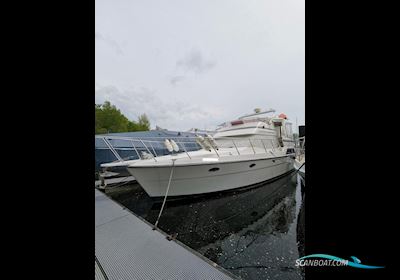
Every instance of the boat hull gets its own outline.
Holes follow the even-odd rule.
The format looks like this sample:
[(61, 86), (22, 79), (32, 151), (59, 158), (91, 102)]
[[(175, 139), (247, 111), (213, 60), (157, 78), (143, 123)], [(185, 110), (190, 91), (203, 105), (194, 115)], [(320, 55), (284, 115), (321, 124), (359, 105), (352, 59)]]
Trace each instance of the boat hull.
[[(219, 163), (175, 166), (174, 169), (168, 196), (181, 196), (205, 194), (235, 189), (255, 184), (273, 179), (286, 173), (293, 169), (293, 159), (288, 156), (283, 157), (267, 158), (261, 159)], [(165, 196), (167, 186), (172, 166), (154, 167), (155, 166), (144, 167), (142, 166), (138, 167), (128, 167), (128, 171), (133, 175), (150, 197), (161, 197)]]

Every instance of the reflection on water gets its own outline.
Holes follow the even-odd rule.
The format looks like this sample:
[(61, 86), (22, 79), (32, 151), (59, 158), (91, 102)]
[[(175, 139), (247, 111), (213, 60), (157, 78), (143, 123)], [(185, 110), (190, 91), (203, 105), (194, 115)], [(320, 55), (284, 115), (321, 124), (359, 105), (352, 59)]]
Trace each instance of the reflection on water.
[[(170, 234), (177, 234), (177, 239), (233, 273), (243, 279), (304, 279), (304, 272), (294, 266), (296, 259), (304, 254), (304, 193), (302, 192), (301, 177), (294, 172), (285, 177), (249, 190), (233, 192), (189, 200), (167, 203), (158, 225), (161, 229)], [(153, 202), (141, 188), (137, 187), (134, 191), (119, 195), (112, 195), (114, 199), (118, 201), (137, 214), (154, 224), (160, 209), (160, 203)]]

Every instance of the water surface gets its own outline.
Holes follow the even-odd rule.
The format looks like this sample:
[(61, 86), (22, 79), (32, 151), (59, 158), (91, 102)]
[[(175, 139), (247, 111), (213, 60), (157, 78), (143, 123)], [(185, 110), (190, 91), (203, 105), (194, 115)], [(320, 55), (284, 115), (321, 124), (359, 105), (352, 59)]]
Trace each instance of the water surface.
[[(169, 234), (175, 234), (177, 239), (216, 263), (243, 279), (304, 279), (304, 273), (294, 265), (297, 258), (304, 255), (304, 195), (301, 177), (297, 173), (292, 173), (273, 182), (264, 184), (256, 188), (181, 201), (168, 201), (158, 225), (164, 231)], [(137, 183), (129, 192), (110, 194), (113, 198), (131, 210), (151, 223), (155, 223), (161, 206), (160, 202), (154, 202)]]

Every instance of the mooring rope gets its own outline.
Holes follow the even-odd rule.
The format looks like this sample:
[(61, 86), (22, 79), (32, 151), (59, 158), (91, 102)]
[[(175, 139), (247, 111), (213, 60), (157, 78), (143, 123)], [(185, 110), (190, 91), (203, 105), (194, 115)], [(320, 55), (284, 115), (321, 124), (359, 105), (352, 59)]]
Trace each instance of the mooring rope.
[(305, 162), (302, 164), (301, 165), (296, 171), (297, 172), (299, 172), (301, 168), (305, 165)]
[(173, 173), (175, 165), (175, 163), (176, 159), (172, 159), (172, 166), (170, 174), (169, 181), (167, 187), (166, 193), (164, 198), (163, 203), (161, 208), (157, 219), (154, 226), (153, 230), (157, 228), (158, 223), (163, 211), (165, 205), (169, 190)]

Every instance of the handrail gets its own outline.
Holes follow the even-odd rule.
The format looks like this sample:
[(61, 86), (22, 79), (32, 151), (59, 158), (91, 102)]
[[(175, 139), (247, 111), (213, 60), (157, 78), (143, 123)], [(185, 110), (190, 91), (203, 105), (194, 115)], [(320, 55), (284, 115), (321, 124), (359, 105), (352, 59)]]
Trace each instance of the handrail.
[(119, 161), (123, 161), (123, 160), (119, 155), (108, 141), (107, 139), (103, 138), (103, 140), (108, 147), (114, 155)]
[(254, 153), (255, 155), (256, 153), (254, 147), (251, 141), (251, 139), (249, 139), (250, 144)]
[(133, 141), (131, 141), (133, 147), (137, 154), (139, 159), (141, 159), (141, 157), (136, 148)]
[(262, 143), (266, 153), (268, 153), (264, 142), (262, 139), (261, 142)]
[(233, 139), (232, 141), (235, 147), (238, 154), (239, 156), (240, 154), (240, 153)]
[(213, 144), (210, 144), (210, 145), (215, 152), (218, 157), (220, 157), (218, 153)]
[[(166, 154), (162, 151), (165, 149), (164, 143), (165, 137), (158, 137), (159, 140), (146, 140), (145, 138), (155, 139), (155, 137), (122, 137), (102, 135), (95, 135), (95, 139), (101, 139), (106, 145), (106, 147), (99, 147), (99, 149), (109, 149), (119, 161), (125, 161), (119, 154), (119, 150), (131, 150), (136, 154), (139, 160), (143, 160), (147, 158), (142, 155), (140, 151), (147, 151), (152, 157), (155, 162), (158, 162), (157, 158)], [(211, 147), (211, 151), (215, 152), (217, 157), (232, 155), (231, 149), (235, 149), (238, 155), (247, 154), (253, 152), (253, 154), (267, 154), (271, 153), (273, 156), (276, 149), (273, 137), (255, 138), (231, 137), (219, 137), (215, 139), (215, 144), (210, 145)], [(178, 153), (184, 153), (190, 159), (192, 159), (192, 155), (188, 152), (202, 149), (195, 141), (196, 137), (171, 137), (167, 139), (173, 139), (183, 148)], [(126, 146), (124, 142), (113, 142), (118, 140), (127, 141), (131, 144)], [(296, 145), (294, 146), (296, 153), (301, 152), (297, 150), (303, 147)], [(190, 149), (186, 148), (188, 144), (194, 146), (189, 146)], [(224, 149), (220, 148), (227, 148), (226, 153)], [(295, 144), (300, 144), (297, 140)], [(139, 144), (135, 144), (135, 142), (139, 142)], [(161, 152), (156, 153), (161, 150)]]
[(187, 151), (185, 146), (184, 143), (180, 142), (176, 142), (179, 144), (181, 144), (181, 145), (189, 158), (191, 159), (191, 157)]
[[(141, 143), (142, 143), (149, 153), (150, 154), (152, 154), (148, 148), (141, 139), (139, 139)], [(156, 157), (153, 157), (153, 158), (155, 161), (156, 162), (157, 162)]]
[(151, 143), (150, 141), (149, 143), (153, 151), (155, 156), (157, 157), (157, 154), (152, 144)]
[[(126, 140), (139, 139), (143, 139), (147, 141), (151, 141), (153, 140), (146, 140), (149, 139), (167, 139), (165, 138), (172, 139), (196, 139), (196, 137), (195, 136), (191, 137), (181, 136), (163, 136), (145, 137), (136, 137), (118, 136), (99, 135), (95, 135), (95, 138), (104, 138), (120, 140)], [(157, 143), (157, 140), (155, 140), (152, 142), (156, 141)]]
[[(100, 135), (95, 135), (95, 138), (99, 138), (101, 139), (105, 138), (115, 140), (126, 140), (124, 141), (134, 140), (139, 141), (139, 139), (144, 140), (147, 142), (153, 142), (160, 143), (161, 140), (170, 139), (179, 139), (178, 141), (182, 139), (190, 140), (192, 139), (194, 140), (198, 137), (128, 137)], [(245, 138), (240, 137), (236, 137), (224, 136), (222, 137), (215, 138), (213, 139), (217, 141), (222, 140), (245, 140)], [(252, 140), (268, 140), (265, 138), (252, 138)], [(295, 141), (287, 139), (283, 139), (286, 141), (295, 142)], [(146, 140), (148, 139), (160, 139), (158, 140)], [(190, 142), (191, 144), (191, 141), (187, 141), (185, 142)]]

